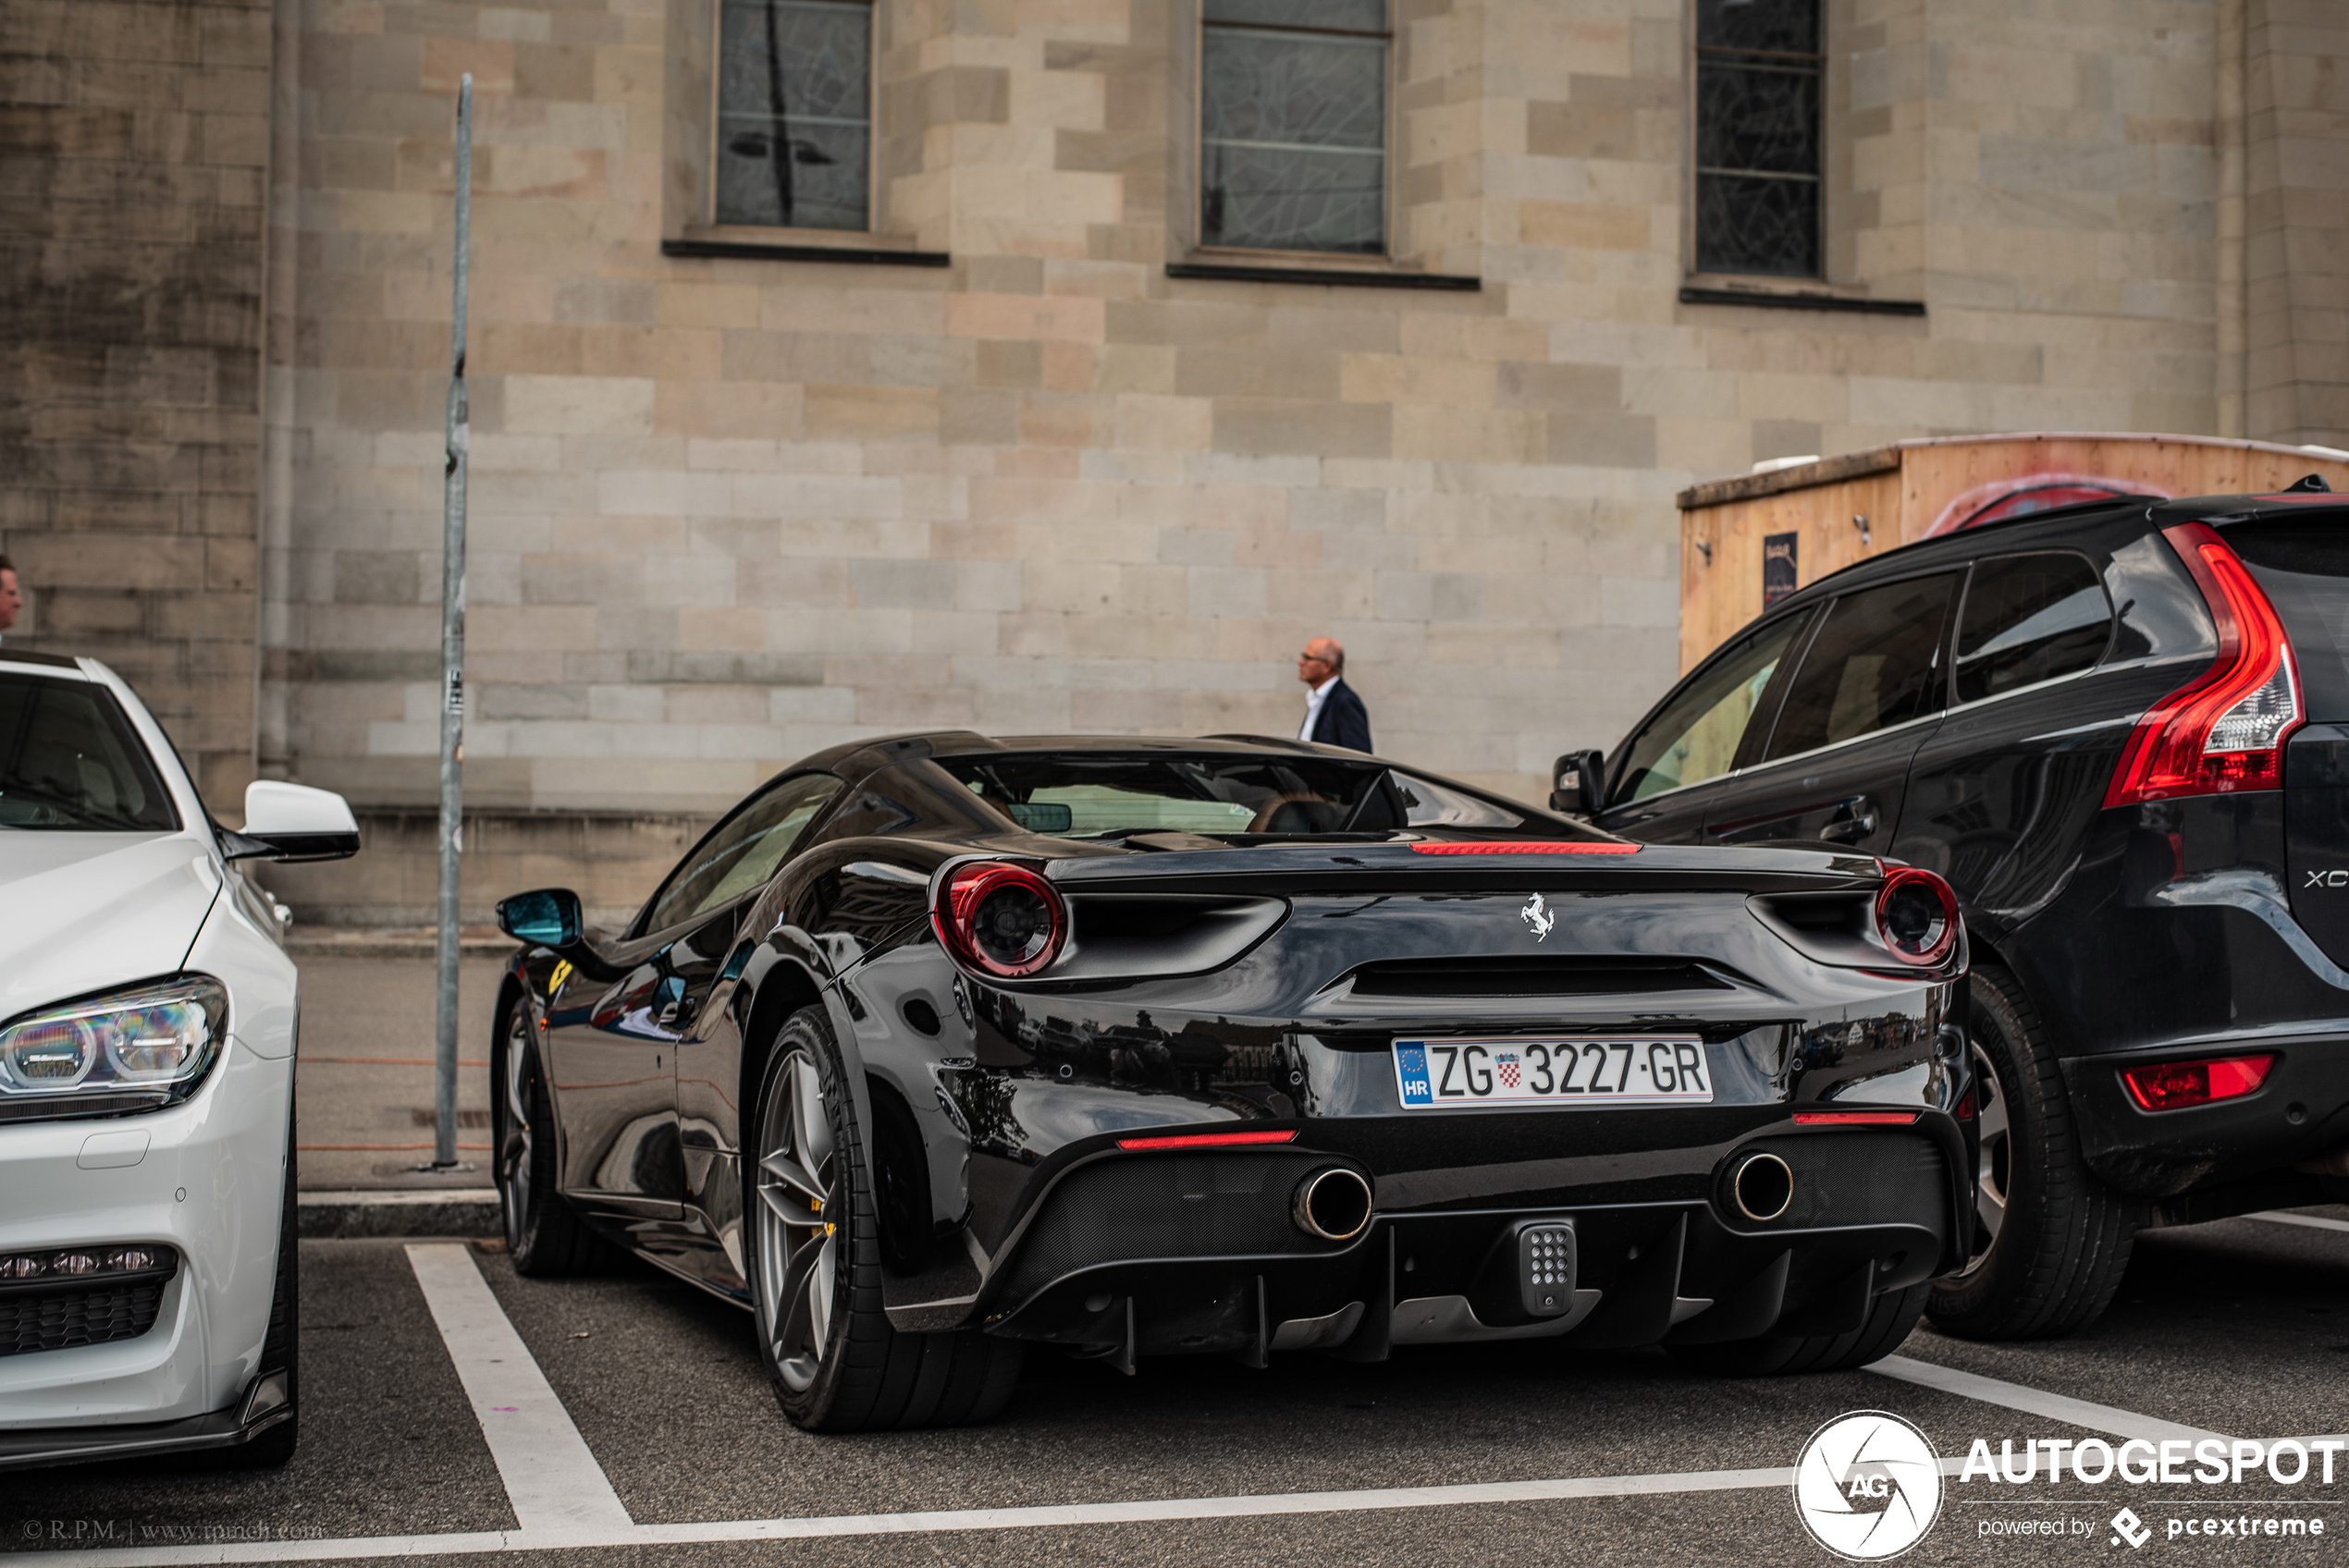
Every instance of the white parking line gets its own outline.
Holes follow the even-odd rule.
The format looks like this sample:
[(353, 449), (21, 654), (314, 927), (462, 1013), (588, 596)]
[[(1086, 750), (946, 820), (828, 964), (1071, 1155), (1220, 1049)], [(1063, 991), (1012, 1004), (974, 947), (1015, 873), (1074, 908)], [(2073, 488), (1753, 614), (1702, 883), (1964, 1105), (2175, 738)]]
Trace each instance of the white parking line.
[[(632, 1529), (633, 1521), (571, 1418), (489, 1290), (464, 1244), (435, 1243), (406, 1246), (412, 1267), (481, 1427), (523, 1534), (580, 1529), (600, 1532)], [(220, 1558), (210, 1561), (266, 1561)]]
[(2155, 1440), (2208, 1439), (2222, 1435), (1896, 1354), (1871, 1365), (1865, 1370), (1917, 1385), (2119, 1437)]
[(544, 1550), (807, 1538), (1243, 1518), (1790, 1487), (1791, 1467), (1765, 1468), (1389, 1488), (871, 1514), (446, 1534), (302, 1541), (229, 1542), (200, 1546), (64, 1551), (8, 1557), (10, 1568), (71, 1564), (78, 1568), (129, 1568), (148, 1564), (238, 1563), (512, 1552)]
[(2243, 1218), (2269, 1222), (2343, 1232), (2349, 1232), (2349, 1222), (2327, 1218), (2279, 1211), (2266, 1211), (2248, 1214)]

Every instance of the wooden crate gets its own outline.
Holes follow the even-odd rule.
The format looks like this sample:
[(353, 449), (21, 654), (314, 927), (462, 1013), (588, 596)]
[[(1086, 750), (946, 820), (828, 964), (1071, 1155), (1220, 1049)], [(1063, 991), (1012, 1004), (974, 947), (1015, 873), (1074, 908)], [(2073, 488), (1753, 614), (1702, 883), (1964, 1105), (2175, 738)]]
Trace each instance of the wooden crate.
[(2167, 497), (2272, 492), (2314, 472), (2338, 491), (2349, 492), (2349, 455), (2327, 449), (2177, 435), (2023, 434), (1911, 441), (1692, 487), (1678, 496), (1682, 517), (1680, 668), (1685, 672), (1765, 608), (1765, 553), (1793, 538), (1794, 585), (1803, 585), (1884, 550), (1964, 527), (1972, 521), (2107, 492)]

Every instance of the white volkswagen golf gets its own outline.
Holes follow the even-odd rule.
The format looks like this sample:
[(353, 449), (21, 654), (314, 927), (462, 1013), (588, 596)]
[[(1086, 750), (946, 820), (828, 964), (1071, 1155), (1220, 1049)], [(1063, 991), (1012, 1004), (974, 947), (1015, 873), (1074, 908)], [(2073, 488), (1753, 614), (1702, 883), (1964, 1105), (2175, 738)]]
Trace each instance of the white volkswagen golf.
[(102, 664), (0, 648), (0, 1469), (178, 1450), (223, 1449), (232, 1464), (280, 1464), (294, 1450), (298, 1393), (292, 1141), (298, 975), (280, 945), (277, 906), (235, 868), (239, 860), (339, 858), (358, 849), (356, 824), (339, 795), (272, 781), (249, 788), (243, 832), (217, 827), (162, 729), (129, 686)]

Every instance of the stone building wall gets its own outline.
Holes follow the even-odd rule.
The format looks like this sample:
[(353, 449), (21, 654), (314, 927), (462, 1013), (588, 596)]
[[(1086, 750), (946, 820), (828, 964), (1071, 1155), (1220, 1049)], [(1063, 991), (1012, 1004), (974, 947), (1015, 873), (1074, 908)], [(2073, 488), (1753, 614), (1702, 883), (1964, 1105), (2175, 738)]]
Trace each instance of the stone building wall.
[[(716, 809), (793, 757), (841, 739), (906, 729), (1289, 732), (1302, 709), (1291, 655), (1314, 632), (1344, 638), (1384, 752), (1529, 795), (1556, 751), (1616, 741), (1676, 668), (1677, 489), (1767, 459), (1991, 429), (2159, 430), (2344, 444), (2341, 282), (2349, 40), (2333, 0), (1827, 0), (1826, 280), (1803, 287), (1691, 274), (1690, 11), (1683, 0), (1396, 0), (1393, 254), (1327, 286), (1169, 276), (1196, 253), (1198, 0), (880, 0), (874, 233), (781, 237), (946, 264), (665, 256), (662, 242), (779, 238), (708, 225), (711, 0), (284, 0), (255, 6), (18, 0), (6, 38), (10, 382), (0, 393), (0, 545), (28, 568), (37, 643), (109, 656), (147, 690), (225, 807), (250, 767), (340, 789), (387, 822), (432, 798), (454, 92), (476, 79), (468, 800), (534, 847), (575, 830), (615, 867)], [(386, 863), (371, 881), (304, 895), (374, 918), (410, 908), (413, 868)], [(1924, 306), (1923, 315), (1688, 300), (1691, 286)], [(1425, 275), (1478, 280), (1474, 291), (1409, 287)]]
[(0, 550), (18, 564), (31, 607), (7, 643), (102, 657), (132, 680), (167, 728), (210, 798), (234, 813), (254, 768), (262, 318), (272, 17), (264, 0), (14, 0), (0, 23)]
[(384, 806), (430, 794), (451, 102), (461, 70), (477, 80), (469, 799), (507, 809), (707, 810), (816, 746), (886, 729), (1291, 731), (1301, 707), (1290, 656), (1315, 631), (1344, 638), (1384, 752), (1526, 793), (1558, 749), (1614, 741), (1675, 670), (1676, 488), (1769, 458), (1992, 428), (2211, 431), (2217, 419), (2213, 6), (2160, 0), (2045, 8), (1988, 0), (1832, 0), (1830, 293), (1926, 301), (1923, 318), (1685, 303), (1688, 157), (1690, 46), (1681, 0), (1397, 0), (1396, 268), (1480, 277), (1477, 293), (1170, 278), (1189, 253), (1194, 0), (881, 1), (879, 243), (950, 253), (947, 267), (663, 257), (660, 240), (702, 235), (707, 2), (419, 6), (288, 0), (281, 9), (280, 250), (296, 257), (274, 446), (285, 496), (269, 570), (270, 764)]

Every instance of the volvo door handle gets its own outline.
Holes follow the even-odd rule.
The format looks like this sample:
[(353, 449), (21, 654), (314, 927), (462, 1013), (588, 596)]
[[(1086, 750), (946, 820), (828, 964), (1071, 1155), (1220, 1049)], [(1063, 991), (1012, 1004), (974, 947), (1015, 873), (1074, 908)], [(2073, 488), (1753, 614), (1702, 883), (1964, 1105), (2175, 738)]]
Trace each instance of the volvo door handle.
[(698, 1011), (698, 998), (689, 994), (667, 1004), (658, 1015), (658, 1022), (664, 1027), (681, 1028), (691, 1023)]
[(1838, 803), (1834, 816), (1816, 835), (1821, 839), (1838, 842), (1855, 842), (1872, 836), (1878, 827), (1876, 804), (1870, 797), (1862, 795), (1849, 798)]

